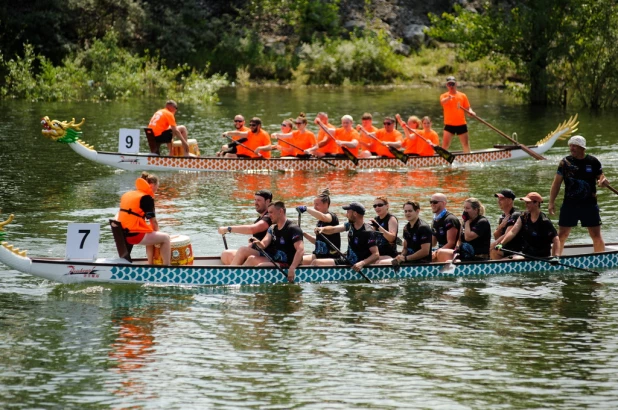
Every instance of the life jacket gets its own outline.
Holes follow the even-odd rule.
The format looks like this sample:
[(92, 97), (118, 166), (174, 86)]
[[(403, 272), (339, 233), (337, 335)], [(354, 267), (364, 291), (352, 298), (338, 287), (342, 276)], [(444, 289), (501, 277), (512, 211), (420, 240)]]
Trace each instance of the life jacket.
[(148, 182), (142, 178), (137, 178), (135, 185), (137, 189), (126, 193), (122, 195), (120, 203), (120, 210), (118, 218), (124, 229), (134, 233), (146, 233), (153, 232), (153, 228), (145, 222), (145, 213), (140, 207), (140, 201), (143, 196), (148, 195), (154, 198), (154, 194)]

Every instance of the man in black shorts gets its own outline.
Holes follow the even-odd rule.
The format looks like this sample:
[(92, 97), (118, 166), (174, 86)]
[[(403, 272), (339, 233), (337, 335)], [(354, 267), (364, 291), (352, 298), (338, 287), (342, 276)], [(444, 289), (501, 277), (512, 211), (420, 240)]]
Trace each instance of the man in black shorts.
[[(280, 267), (288, 269), (288, 281), (294, 282), (296, 268), (301, 264), (304, 252), (303, 232), (299, 226), (287, 218), (285, 204), (280, 201), (268, 205), (268, 214), (272, 223), (263, 239), (260, 240), (254, 237), (250, 241), (254, 244), (258, 245), (258, 248), (264, 249)], [(274, 266), (267, 256), (259, 255), (261, 256), (250, 256), (245, 263), (246, 266)]]
[(365, 209), (363, 205), (357, 202), (353, 202), (342, 208), (347, 211), (346, 216), (349, 222), (335, 226), (328, 226), (318, 227), (314, 230), (316, 234), (327, 234), (338, 233), (348, 231), (348, 249), (346, 255), (336, 259), (329, 258), (319, 259), (315, 259), (312, 263), (313, 266), (351, 265), (355, 271), (360, 271), (365, 266), (377, 262), (379, 258), (379, 252), (376, 239), (376, 233), (370, 225), (364, 222)]
[(585, 153), (586, 147), (586, 140), (581, 136), (572, 136), (568, 142), (570, 155), (561, 160), (551, 188), (548, 209), (550, 215), (555, 215), (555, 200), (560, 190), (562, 182), (565, 181), (565, 193), (560, 212), (558, 233), (560, 241), (561, 253), (572, 227), (577, 226), (578, 221), (581, 221), (581, 226), (586, 227), (593, 242), (594, 252), (602, 252), (606, 249), (601, 233), (601, 219), (597, 202), (596, 185), (605, 186), (609, 184), (603, 173), (602, 166), (598, 159)]

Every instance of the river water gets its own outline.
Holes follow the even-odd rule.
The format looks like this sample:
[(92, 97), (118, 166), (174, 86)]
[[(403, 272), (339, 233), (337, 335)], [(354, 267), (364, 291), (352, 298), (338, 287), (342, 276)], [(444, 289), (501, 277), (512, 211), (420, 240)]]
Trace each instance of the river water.
[[(118, 285), (59, 285), (0, 266), (0, 408), (288, 408), (327, 409), (372, 408), (615, 408), (618, 404), (618, 270), (603, 271), (599, 277), (577, 272), (547, 273), (434, 280), (414, 280), (379, 283), (310, 284), (196, 288)], [(100, 223), (101, 231), (100, 256), (114, 256), (114, 244), (106, 222), (116, 212), (120, 195), (132, 188), (137, 175), (88, 162), (65, 146), (41, 137), (40, 117), (64, 120), (85, 118), (84, 140), (102, 151), (118, 151), (118, 128), (142, 128), (163, 101), (140, 101), (105, 103), (40, 103), (0, 101), (4, 119), (0, 122), (0, 221), (15, 213), (15, 221), (5, 228), (6, 240), (35, 256), (63, 256), (68, 222)], [(548, 161), (525, 160), (487, 165), (398, 171), (347, 171), (276, 173), (160, 173), (161, 187), (157, 195), (157, 215), (165, 232), (190, 235), (196, 255), (217, 254), (224, 248), (216, 227), (253, 221), (252, 192), (266, 187), (291, 207), (309, 203), (327, 185), (333, 194), (332, 208), (342, 216), (341, 206), (355, 199), (369, 206), (376, 195), (388, 195), (395, 215), (402, 221), (401, 203), (409, 199), (421, 201), (424, 219), (431, 220), (428, 199), (433, 192), (445, 192), (451, 209), (459, 213), (464, 199), (473, 195), (485, 203), (490, 221), (495, 224), (499, 212), (493, 193), (508, 186), (521, 196), (534, 189), (547, 197), (558, 160), (567, 152), (566, 142), (560, 141), (546, 155)], [(436, 131), (441, 128), (441, 111), (437, 100), (440, 89), (226, 89), (216, 107), (180, 106), (177, 118), (198, 141), (203, 154), (216, 151), (222, 143), (220, 132), (231, 129), (233, 115), (260, 116), (268, 132), (278, 131), (281, 120), (305, 111), (311, 119), (317, 111), (328, 111), (333, 120), (350, 113), (357, 121), (365, 110), (373, 113), (376, 126), (385, 115), (432, 115)], [(509, 134), (516, 131), (522, 143), (534, 143), (577, 111), (525, 107), (496, 90), (465, 90), (477, 114)], [(589, 152), (601, 159), (610, 182), (616, 180), (617, 112), (579, 112), (579, 132), (588, 139)], [(618, 233), (610, 222), (618, 217), (618, 197), (605, 189), (599, 193), (606, 242), (618, 242)], [(473, 119), (469, 124), (473, 149), (489, 147), (505, 140)], [(579, 227), (572, 232), (571, 243), (588, 243), (587, 233)], [(228, 235), (231, 248), (245, 244), (246, 236)], [(316, 221), (304, 215), (301, 227), (309, 230)], [(145, 255), (138, 246), (133, 255)]]

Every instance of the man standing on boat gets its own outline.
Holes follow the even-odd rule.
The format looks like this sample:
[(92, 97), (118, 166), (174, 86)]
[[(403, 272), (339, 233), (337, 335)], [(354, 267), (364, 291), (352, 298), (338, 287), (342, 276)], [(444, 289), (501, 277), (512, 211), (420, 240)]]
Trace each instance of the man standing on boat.
[(273, 148), (269, 134), (261, 128), (262, 124), (261, 118), (254, 117), (250, 120), (249, 127), (249, 131), (228, 131), (223, 134), (229, 137), (247, 138), (247, 140), (241, 143), (239, 142), (236, 148), (236, 153), (226, 153), (224, 157), (230, 157), (234, 158), (238, 157), (253, 158), (261, 158), (268, 159), (272, 156), (270, 152)]
[(351, 265), (355, 271), (360, 271), (366, 266), (377, 262), (379, 258), (379, 252), (376, 239), (376, 234), (372, 227), (364, 222), (365, 209), (363, 205), (357, 202), (353, 202), (348, 205), (342, 207), (347, 211), (346, 216), (349, 222), (335, 226), (324, 226), (315, 228), (316, 235), (324, 234), (325, 235), (348, 231), (348, 249), (346, 254), (337, 259), (330, 258), (316, 259), (312, 262), (313, 266)]
[[(455, 249), (460, 233), (461, 224), (458, 218), (446, 209), (447, 199), (445, 195), (441, 193), (436, 193), (431, 196), (430, 203), (431, 208), (434, 215), (432, 226), (433, 236), (433, 240), (432, 245), (440, 249)], [(432, 260), (436, 261), (437, 255), (437, 250), (432, 253)]]
[[(544, 200), (538, 192), (531, 192), (524, 197), (519, 199), (525, 201), (526, 211), (522, 213), (512, 229), (505, 234), (496, 244), (496, 249), (504, 252), (508, 254), (508, 250), (501, 248), (508, 244), (521, 232), (522, 248), (522, 253), (536, 257), (547, 257), (551, 256), (556, 257), (560, 256), (562, 252), (558, 235), (553, 224), (541, 210), (541, 204)], [(515, 255), (513, 259), (518, 259), (523, 258), (523, 256)]]
[(158, 144), (167, 143), (169, 152), (171, 155), (171, 144), (175, 136), (181, 141), (184, 152), (184, 156), (196, 156), (190, 153), (190, 149), (188, 143), (188, 132), (186, 126), (176, 124), (175, 115), (177, 111), (177, 103), (173, 100), (167, 100), (165, 107), (157, 111), (152, 117), (149, 123), (148, 127), (152, 130)]
[(248, 258), (245, 265), (250, 266), (273, 266), (271, 259), (277, 263), (281, 268), (288, 268), (288, 282), (294, 282), (296, 268), (300, 265), (303, 259), (304, 251), (303, 233), (300, 227), (287, 218), (285, 204), (280, 201), (268, 205), (268, 214), (272, 223), (262, 240), (253, 237), (249, 240), (259, 248), (267, 250), (271, 258), (266, 257), (262, 255), (255, 255)]
[[(496, 250), (495, 247), (509, 230), (510, 231), (522, 213), (513, 206), (516, 197), (513, 191), (509, 189), (504, 189), (493, 195), (498, 198), (498, 205), (503, 212), (498, 222), (498, 226), (493, 233), (494, 241), (490, 247), (490, 255), (492, 260), (500, 259), (511, 256), (503, 250)], [(508, 247), (504, 249), (512, 250), (517, 252), (521, 252), (521, 234), (520, 234), (510, 241)]]
[[(272, 200), (272, 192), (263, 189), (255, 192), (254, 203), (255, 209), (259, 215), (252, 225), (234, 225), (218, 228), (218, 233), (224, 235), (231, 233), (237, 233), (250, 235), (260, 240), (264, 238), (268, 229), (272, 223), (268, 213), (268, 208)], [(249, 256), (258, 256), (259, 252), (253, 245), (240, 247), (238, 250), (225, 250), (221, 255), (221, 260), (224, 265), (242, 265)]]
[[(245, 121), (244, 116), (239, 114), (234, 117), (234, 127), (236, 132), (248, 132), (251, 130), (245, 126)], [(230, 143), (222, 146), (221, 150), (215, 155), (220, 156), (228, 153), (232, 154), (236, 154), (237, 150), (236, 148), (238, 144), (236, 143)]]
[(563, 181), (565, 182), (565, 193), (562, 205), (560, 209), (559, 228), (560, 247), (563, 248), (572, 228), (581, 221), (581, 227), (586, 227), (593, 242), (594, 252), (602, 252), (606, 249), (601, 233), (601, 219), (597, 202), (596, 185), (605, 186), (609, 184), (603, 173), (602, 165), (596, 157), (586, 154), (586, 141), (584, 137), (578, 135), (570, 138), (568, 142), (570, 155), (561, 160), (551, 188), (548, 209), (550, 215), (555, 215), (555, 201)]
[(465, 153), (470, 153), (469, 137), (467, 125), (464, 111), (460, 107), (467, 109), (473, 114), (475, 114), (471, 108), (467, 96), (463, 93), (457, 91), (457, 83), (455, 77), (449, 76), (446, 80), (446, 84), (448, 91), (440, 96), (440, 102), (443, 107), (444, 113), (444, 126), (442, 147), (447, 150), (450, 146), (453, 135), (458, 135)]

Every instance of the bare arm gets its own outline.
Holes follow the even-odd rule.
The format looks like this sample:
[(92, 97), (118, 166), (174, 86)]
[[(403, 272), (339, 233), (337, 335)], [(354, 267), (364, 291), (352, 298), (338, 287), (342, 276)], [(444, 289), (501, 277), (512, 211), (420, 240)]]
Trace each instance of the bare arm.
[(228, 232), (244, 234), (253, 235), (257, 233), (266, 231), (269, 227), (268, 223), (263, 220), (261, 220), (256, 223), (249, 225), (237, 225), (229, 226), (232, 228), (231, 231), (228, 231), (228, 227), (219, 227), (217, 231), (221, 234), (224, 234)]
[(503, 245), (509, 242), (518, 234), (521, 229), (523, 224), (521, 218), (519, 218), (515, 224), (508, 230), (502, 238), (498, 240), (496, 245), (502, 244)]
[(371, 254), (370, 255), (370, 256), (363, 260), (358, 262), (351, 267), (356, 271), (361, 271), (364, 266), (372, 264), (378, 260), (379, 258), (379, 251), (377, 246), (372, 246), (369, 250)]
[(454, 249), (456, 246), (459, 239), (458, 236), (458, 229), (455, 227), (453, 227), (447, 231), (447, 243), (441, 248), (444, 249)]
[(317, 234), (321, 233), (323, 234), (327, 234), (340, 233), (345, 231), (345, 224), (341, 224), (336, 226), (331, 226), (319, 227), (315, 228), (315, 233)]
[(551, 186), (550, 195), (548, 206), (548, 211), (550, 215), (554, 215), (555, 213), (555, 200), (560, 190), (562, 182), (563, 182), (563, 178), (560, 174), (556, 174)]

